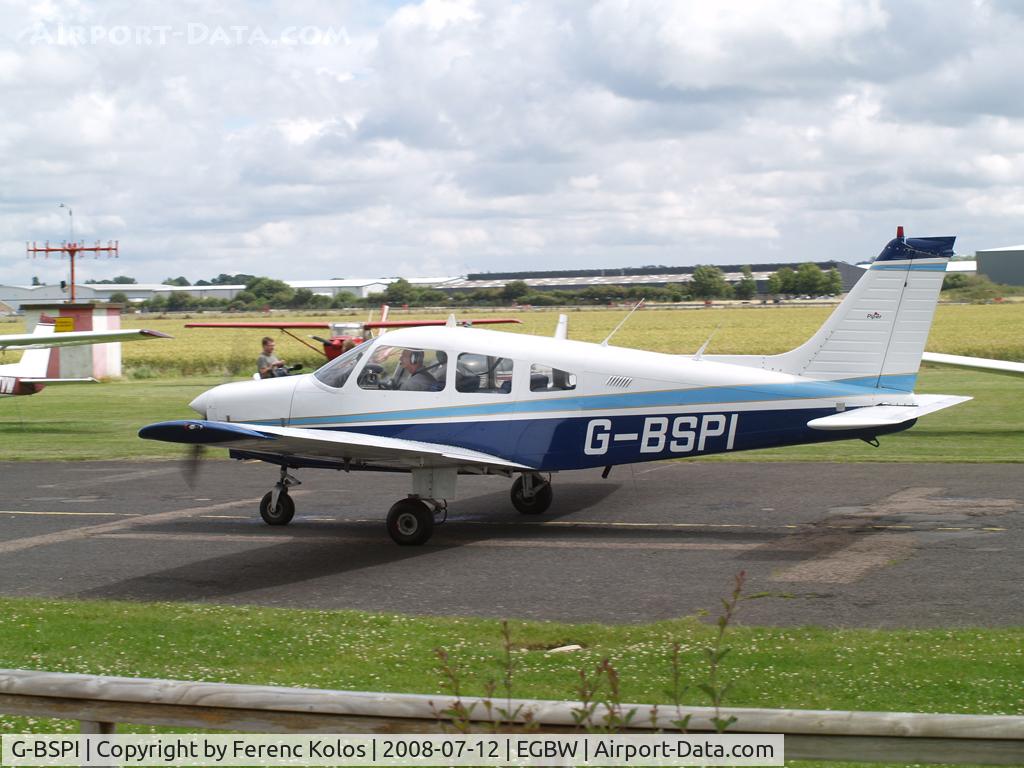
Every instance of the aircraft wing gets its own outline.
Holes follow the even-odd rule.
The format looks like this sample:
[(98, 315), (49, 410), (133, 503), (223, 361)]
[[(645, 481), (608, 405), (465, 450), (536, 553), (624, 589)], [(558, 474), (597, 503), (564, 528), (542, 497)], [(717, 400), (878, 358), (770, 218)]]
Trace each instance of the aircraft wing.
[(157, 331), (137, 329), (136, 330), (90, 331), (69, 332), (49, 334), (24, 334), (0, 335), (0, 350), (11, 349), (42, 349), (56, 347), (84, 345), (124, 341), (135, 341), (153, 338), (171, 338), (168, 335)]
[[(401, 321), (375, 321), (364, 323), (363, 328), (368, 330), (381, 329), (391, 329), (415, 327), (442, 326), (448, 325), (448, 320), (403, 320)], [(521, 324), (521, 320), (514, 318), (478, 318), (457, 321), (458, 323), (472, 325), (509, 324)]]
[(343, 463), (348, 460), (388, 463), (414, 467), (448, 467), (473, 466), (520, 470), (532, 468), (488, 454), (448, 445), (371, 435), (356, 432), (276, 426), (260, 426), (217, 421), (181, 420), (153, 424), (142, 428), (139, 433), (141, 438), (197, 445), (212, 445), (267, 455), (303, 457)]
[(330, 322), (300, 322), (206, 322), (188, 323), (183, 327), (190, 328), (221, 328), (276, 329), (280, 330), (289, 329), (330, 329)]
[(863, 407), (836, 413), (809, 421), (807, 425), (813, 429), (829, 431), (858, 430), (892, 426), (916, 419), (922, 416), (972, 399), (971, 397), (943, 395), (914, 395), (916, 405), (883, 405)]
[(992, 359), (937, 353), (923, 352), (922, 360), (932, 363), (1011, 374), (1024, 375), (1024, 363)]

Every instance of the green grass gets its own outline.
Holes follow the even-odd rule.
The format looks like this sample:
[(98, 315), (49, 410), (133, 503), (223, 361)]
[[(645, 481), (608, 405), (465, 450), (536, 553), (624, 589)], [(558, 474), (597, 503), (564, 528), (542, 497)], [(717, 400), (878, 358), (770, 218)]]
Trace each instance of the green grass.
[[(0, 667), (237, 683), (438, 694), (446, 691), (433, 649), (446, 648), (461, 673), (465, 695), (482, 695), (487, 679), (502, 679), (502, 638), (497, 620), (458, 618), (424, 618), (346, 611), (316, 611), (205, 605), (51, 601), (0, 598)], [(1024, 674), (1024, 629), (878, 631), (736, 626), (730, 632), (723, 679), (736, 681), (725, 702), (726, 706), (1002, 714), (1024, 714), (1020, 682)], [(702, 649), (711, 642), (714, 628), (691, 617), (639, 626), (610, 626), (511, 621), (514, 656), (518, 665), (513, 694), (520, 697), (573, 700), (578, 669), (589, 669), (608, 657), (621, 675), (623, 701), (668, 703), (671, 699), (671, 643), (679, 641), (683, 650), (683, 679), (691, 684), (684, 698), (687, 704), (706, 705), (706, 697), (696, 687), (707, 675)], [(70, 728), (71, 724), (0, 717), (0, 730)], [(546, 649), (570, 643), (579, 643), (585, 650), (572, 654), (546, 654)]]
[[(109, 382), (104, 384), (51, 387), (37, 396), (6, 398), (0, 403), (0, 460), (51, 460), (172, 458), (181, 456), (181, 446), (138, 439), (138, 428), (156, 421), (196, 416), (186, 405), (194, 396), (225, 379), (210, 376), (184, 379)], [(973, 401), (924, 417), (910, 431), (882, 438), (882, 448), (875, 449), (858, 440), (727, 454), (698, 460), (761, 461), (921, 461), (1024, 462), (1024, 380), (1018, 377), (936, 367), (923, 369), (917, 391), (974, 396)]]
[(186, 379), (143, 381), (117, 381), (99, 384), (68, 385), (51, 387), (34, 396), (6, 398), (0, 403), (0, 460), (63, 460), (180, 457), (181, 446), (144, 440), (137, 437), (138, 428), (154, 421), (195, 417), (186, 404), (202, 391), (224, 380), (209, 377), (201, 379)]

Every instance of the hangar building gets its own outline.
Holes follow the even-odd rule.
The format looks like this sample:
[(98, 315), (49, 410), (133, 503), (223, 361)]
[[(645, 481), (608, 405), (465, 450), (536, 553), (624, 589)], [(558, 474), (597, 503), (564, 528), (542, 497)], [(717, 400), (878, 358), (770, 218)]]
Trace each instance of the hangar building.
[[(501, 288), (510, 281), (522, 281), (535, 290), (571, 290), (600, 285), (639, 285), (662, 286), (670, 284), (684, 284), (690, 281), (696, 266), (684, 266), (674, 267), (658, 266), (656, 267), (480, 273), (471, 274), (435, 287), (445, 291), (465, 291), (483, 289)], [(843, 292), (848, 292), (863, 273), (862, 269), (846, 262), (829, 261), (816, 263), (824, 272), (836, 268), (842, 278)], [(796, 263), (749, 264), (760, 293), (767, 293), (767, 278), (784, 266), (796, 270), (800, 265)], [(731, 283), (738, 282), (742, 277), (743, 265), (715, 265), (723, 272), (726, 280)]]
[(984, 275), (994, 282), (1009, 285), (1024, 285), (1024, 245), (1017, 245), (985, 250), (976, 251), (977, 270), (978, 274)]

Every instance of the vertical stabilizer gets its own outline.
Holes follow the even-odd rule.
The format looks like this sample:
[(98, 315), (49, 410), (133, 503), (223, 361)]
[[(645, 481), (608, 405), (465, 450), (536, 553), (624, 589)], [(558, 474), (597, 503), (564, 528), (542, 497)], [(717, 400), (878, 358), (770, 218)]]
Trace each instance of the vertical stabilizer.
[(823, 380), (851, 380), (863, 386), (912, 391), (930, 329), (945, 273), (946, 264), (953, 254), (954, 237), (904, 238), (901, 227), (896, 238), (890, 241), (834, 312), (808, 342), (789, 352), (771, 356), (704, 356), (718, 361), (753, 366)]
[[(22, 378), (46, 378), (52, 348), (42, 349), (26, 349), (17, 363), (0, 365), (0, 375)], [(53, 335), (55, 326), (51, 323), (40, 322), (35, 327), (32, 333), (42, 337), (47, 337)]]

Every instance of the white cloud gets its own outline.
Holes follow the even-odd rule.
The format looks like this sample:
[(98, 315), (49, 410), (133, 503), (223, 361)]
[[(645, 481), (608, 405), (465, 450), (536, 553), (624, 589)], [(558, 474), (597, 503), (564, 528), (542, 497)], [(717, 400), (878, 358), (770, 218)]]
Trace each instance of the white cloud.
[[(1024, 152), (1024, 113), (1016, 96), (1024, 18), (1000, 3), (881, 4), (872, 0), (783, 1), (737, 5), (644, 0), (565, 3), (433, 0), (394, 8), (357, 2), (140, 4), (120, 2), (7, 3), (0, 14), (7, 37), (0, 38), (0, 181), (6, 193), (0, 215), (0, 282), (26, 282), (33, 273), (60, 279), (61, 264), (25, 261), (24, 240), (62, 239), (67, 229), (55, 203), (70, 201), (84, 236), (121, 239), (122, 259), (84, 267), (158, 281), (173, 272), (197, 279), (226, 271), (297, 278), (499, 269), (754, 261), (760, 257), (858, 259), (875, 254), (899, 222), (916, 234), (967, 233), (962, 250), (1018, 241)], [(61, 26), (104, 30), (104, 42), (61, 45), (30, 41)], [(225, 35), (189, 45), (187, 30), (196, 23)], [(286, 29), (310, 29), (310, 44), (282, 42)], [(110, 43), (112, 27), (128, 29), (130, 43)]]

